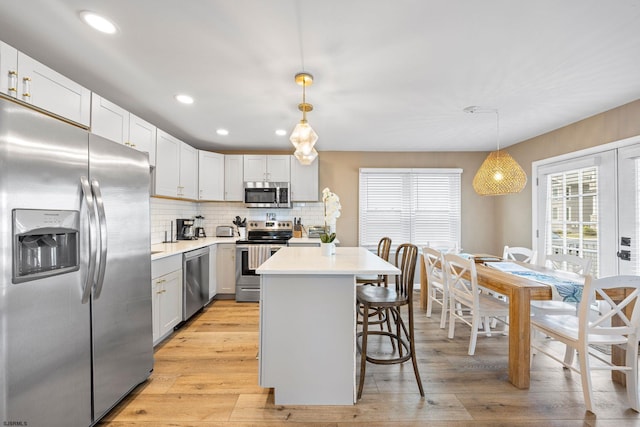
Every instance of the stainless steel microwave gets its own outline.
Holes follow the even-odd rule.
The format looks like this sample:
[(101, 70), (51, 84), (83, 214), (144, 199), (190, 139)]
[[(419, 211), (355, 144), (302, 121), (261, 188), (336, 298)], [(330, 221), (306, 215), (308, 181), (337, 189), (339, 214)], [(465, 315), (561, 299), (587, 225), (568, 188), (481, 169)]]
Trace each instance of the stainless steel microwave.
[(246, 206), (252, 208), (291, 208), (289, 182), (261, 182), (244, 182), (244, 201)]

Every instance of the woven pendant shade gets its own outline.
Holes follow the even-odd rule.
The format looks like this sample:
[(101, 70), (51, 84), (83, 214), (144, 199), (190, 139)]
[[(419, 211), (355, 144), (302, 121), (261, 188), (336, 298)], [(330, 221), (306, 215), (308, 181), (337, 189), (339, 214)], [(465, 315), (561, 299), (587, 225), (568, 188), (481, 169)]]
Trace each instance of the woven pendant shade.
[(527, 176), (519, 164), (505, 151), (499, 150), (490, 153), (484, 161), (473, 179), (473, 189), (480, 195), (500, 195), (513, 193), (517, 193), (523, 190), (527, 182)]

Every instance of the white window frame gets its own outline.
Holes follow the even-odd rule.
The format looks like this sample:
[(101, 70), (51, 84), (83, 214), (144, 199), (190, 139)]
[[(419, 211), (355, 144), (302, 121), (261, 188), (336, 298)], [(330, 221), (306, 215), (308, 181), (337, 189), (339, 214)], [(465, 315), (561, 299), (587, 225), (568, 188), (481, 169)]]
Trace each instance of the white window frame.
[[(418, 197), (415, 193), (419, 176), (447, 175), (454, 178), (456, 187), (454, 190), (457, 194), (457, 205), (448, 207), (448, 214), (446, 218), (453, 219), (454, 223), (448, 222), (446, 233), (431, 236), (430, 240), (454, 240), (460, 248), (461, 234), (461, 221), (462, 199), (461, 176), (464, 169), (456, 168), (360, 168), (359, 173), (359, 231), (358, 235), (359, 245), (373, 251), (377, 249), (379, 238), (386, 236), (385, 230), (381, 230), (380, 235), (368, 242), (363, 239), (367, 234), (365, 229), (367, 222), (364, 217), (366, 213), (363, 209), (363, 203), (365, 196), (364, 192), (363, 176), (368, 174), (385, 175), (396, 178), (403, 178), (405, 196), (402, 203), (403, 207), (394, 208), (398, 215), (403, 215), (403, 218), (395, 218), (389, 213), (388, 222), (397, 228), (397, 221), (404, 222), (403, 227), (409, 227), (408, 233), (399, 242), (391, 236), (393, 249), (403, 243), (412, 243), (420, 247), (428, 243), (429, 237), (418, 240), (417, 235), (421, 230), (424, 235), (425, 227), (421, 228), (416, 222), (416, 213), (418, 209)], [(443, 239), (444, 234), (448, 237)], [(425, 187), (420, 188), (424, 191)]]

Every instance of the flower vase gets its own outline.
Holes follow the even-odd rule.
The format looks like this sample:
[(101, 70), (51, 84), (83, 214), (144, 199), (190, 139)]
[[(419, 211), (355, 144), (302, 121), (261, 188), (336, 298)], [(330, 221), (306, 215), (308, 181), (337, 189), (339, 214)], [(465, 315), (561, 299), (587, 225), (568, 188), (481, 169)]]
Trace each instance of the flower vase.
[(320, 243), (321, 251), (322, 256), (330, 256), (334, 254), (335, 254), (335, 244), (333, 243)]

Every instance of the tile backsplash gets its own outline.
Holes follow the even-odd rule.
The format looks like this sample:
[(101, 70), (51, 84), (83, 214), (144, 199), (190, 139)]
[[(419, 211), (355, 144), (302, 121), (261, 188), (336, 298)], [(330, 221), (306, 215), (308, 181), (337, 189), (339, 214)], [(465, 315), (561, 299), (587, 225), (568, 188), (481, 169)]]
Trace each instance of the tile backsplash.
[(322, 202), (293, 203), (293, 207), (289, 209), (274, 209), (246, 208), (242, 202), (210, 202), (200, 203), (151, 197), (151, 244), (163, 242), (170, 233), (172, 223), (174, 235), (176, 231), (175, 220), (179, 218), (194, 218), (197, 214), (204, 217), (204, 224), (206, 236), (215, 236), (215, 230), (218, 225), (231, 225), (236, 216), (250, 220), (266, 220), (267, 213), (276, 213), (276, 219), (291, 220), (295, 217), (301, 217), (304, 226), (324, 224), (323, 215), (323, 206)]

